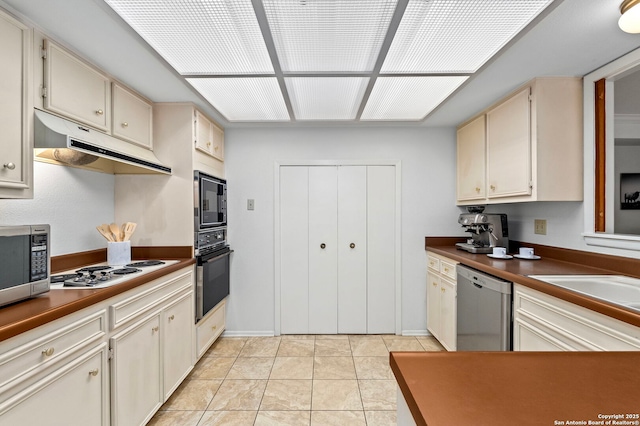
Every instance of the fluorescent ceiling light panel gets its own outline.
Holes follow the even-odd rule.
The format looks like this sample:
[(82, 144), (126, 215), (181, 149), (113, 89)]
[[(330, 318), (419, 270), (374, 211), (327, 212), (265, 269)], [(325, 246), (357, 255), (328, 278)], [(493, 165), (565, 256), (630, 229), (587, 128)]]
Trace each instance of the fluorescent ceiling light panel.
[(361, 121), (370, 120), (402, 120), (413, 121), (422, 119), (445, 99), (469, 77), (461, 76), (420, 77), (378, 77), (361, 117)]
[(291, 100), (295, 115), (298, 120), (354, 120), (356, 116), (369, 80), (369, 78), (361, 77), (295, 77), (293, 78), (285, 78), (287, 89)]
[(471, 73), (476, 71), (552, 2), (552, 0), (410, 0), (381, 70), (382, 73)]
[(274, 70), (250, 0), (221, 1), (215, 0), (105, 0), (120, 16), (181, 74), (272, 74)]
[(262, 0), (280, 63), (283, 72), (361, 72), (373, 70), (381, 46), (385, 37), (397, 0)]
[(187, 78), (188, 82), (192, 85), (229, 121), (289, 121), (290, 118), (276, 77), (259, 77), (251, 78), (246, 78)]

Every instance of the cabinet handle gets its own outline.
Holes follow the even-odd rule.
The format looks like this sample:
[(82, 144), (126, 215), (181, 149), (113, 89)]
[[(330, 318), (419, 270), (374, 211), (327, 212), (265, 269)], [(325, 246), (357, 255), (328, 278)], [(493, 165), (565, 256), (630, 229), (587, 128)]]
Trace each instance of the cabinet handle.
[(99, 109), (95, 111), (96, 115), (103, 115), (104, 113), (105, 112), (101, 109)]
[(321, 243), (320, 247), (321, 249), (325, 249), (326, 248), (326, 244), (325, 243)]
[(445, 292), (445, 288), (441, 288), (441, 292), (444, 293)]
[(350, 246), (351, 249), (354, 249), (355, 248), (355, 244), (353, 243), (351, 243)]
[(90, 370), (89, 373), (92, 376), (97, 376), (99, 372), (99, 369), (95, 368), (97, 369)]
[(212, 330), (216, 330), (217, 329), (217, 325), (213, 325), (215, 326), (212, 326)]
[(491, 185), (490, 188), (492, 191), (495, 191), (496, 188), (495, 185)]
[(207, 147), (210, 147), (211, 146), (211, 142), (207, 142)]
[(122, 127), (127, 128), (128, 126), (128, 122), (123, 122), (122, 125)]
[(16, 166), (13, 162), (5, 163), (3, 167), (9, 170), (14, 170)]
[(152, 328), (152, 332), (158, 332), (159, 328), (157, 325), (156, 327), (154, 327)]
[(175, 317), (176, 316), (172, 315), (168, 317), (169, 321), (171, 321), (175, 319)]
[(42, 349), (42, 354), (47, 357), (52, 356), (55, 350), (54, 347), (51, 347), (43, 350)]
[(437, 287), (437, 283), (435, 282), (433, 282), (432, 285)]
[(445, 266), (444, 271), (445, 273), (449, 273), (450, 272), (449, 268), (446, 268)]
[(475, 188), (476, 193), (479, 193), (480, 192), (480, 188), (478, 187)]

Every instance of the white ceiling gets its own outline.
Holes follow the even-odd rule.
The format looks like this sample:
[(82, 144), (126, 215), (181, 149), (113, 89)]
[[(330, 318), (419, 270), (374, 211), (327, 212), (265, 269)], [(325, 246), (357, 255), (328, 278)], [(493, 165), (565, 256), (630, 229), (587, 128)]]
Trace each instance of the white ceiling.
[[(402, 126), (456, 126), (528, 80), (537, 76), (560, 75), (582, 76), (604, 64), (640, 46), (640, 36), (623, 33), (617, 26), (619, 11), (619, 1), (585, 0), (557, 0), (521, 34), (467, 80), (445, 101), (420, 122), (414, 123), (400, 122)], [(238, 123), (227, 120), (135, 32), (102, 0), (0, 0), (0, 5), (28, 20), (54, 39), (64, 44), (155, 102), (192, 101), (226, 127), (279, 125), (277, 126), (303, 126), (336, 125), (334, 121), (320, 122), (316, 121), (272, 124)], [(363, 81), (343, 81), (338, 85), (329, 87), (322, 81), (310, 81), (301, 76), (287, 79), (286, 86), (298, 88), (300, 93), (324, 91), (325, 97), (322, 102), (331, 103), (336, 95), (346, 99), (359, 96)], [(406, 107), (411, 108), (425, 99), (411, 95), (416, 93), (410, 88), (401, 93), (395, 81), (389, 83), (386, 91), (407, 100)], [(297, 102), (312, 115), (317, 105), (306, 105), (303, 96), (293, 96), (291, 102)], [(362, 126), (381, 125), (375, 122), (348, 122), (343, 125)], [(253, 99), (232, 100), (249, 104)], [(373, 118), (377, 113), (373, 107), (369, 113)], [(377, 96), (373, 90), (370, 97)]]

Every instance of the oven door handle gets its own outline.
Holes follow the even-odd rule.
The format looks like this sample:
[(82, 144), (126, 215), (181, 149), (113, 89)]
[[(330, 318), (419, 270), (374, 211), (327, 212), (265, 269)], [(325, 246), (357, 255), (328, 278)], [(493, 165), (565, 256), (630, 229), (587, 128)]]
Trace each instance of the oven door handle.
[(223, 257), (228, 256), (232, 253), (234, 252), (234, 250), (230, 250), (226, 252), (210, 258), (207, 258), (208, 255), (202, 256), (201, 257), (201, 262), (202, 264), (207, 263), (209, 263), (219, 259)]

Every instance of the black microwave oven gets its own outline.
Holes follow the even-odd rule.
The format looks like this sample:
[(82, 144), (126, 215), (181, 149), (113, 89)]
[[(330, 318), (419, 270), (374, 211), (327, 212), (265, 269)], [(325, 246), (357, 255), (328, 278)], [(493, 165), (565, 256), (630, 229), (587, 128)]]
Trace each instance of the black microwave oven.
[(200, 171), (194, 171), (194, 201), (195, 231), (198, 232), (212, 228), (226, 226), (227, 222), (227, 185), (225, 180), (209, 175)]
[(2, 306), (49, 291), (49, 282), (50, 260), (49, 243), (50, 225), (26, 225), (24, 226), (0, 226), (0, 306)]

